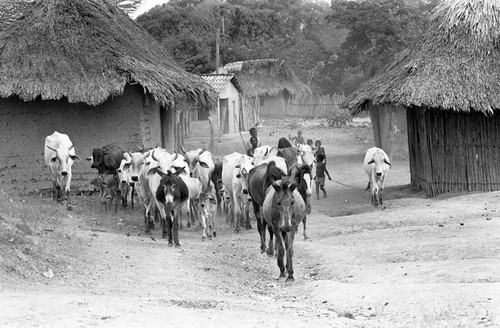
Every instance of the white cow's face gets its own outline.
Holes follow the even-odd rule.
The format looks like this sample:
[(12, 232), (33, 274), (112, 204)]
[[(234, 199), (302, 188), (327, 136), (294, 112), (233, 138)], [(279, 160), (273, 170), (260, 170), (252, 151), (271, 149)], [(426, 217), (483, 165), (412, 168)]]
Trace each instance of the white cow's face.
[(391, 165), (391, 164), (387, 159), (382, 152), (378, 151), (376, 152), (375, 152), (372, 158), (368, 163), (369, 164), (373, 164), (374, 172), (374, 173), (377, 178), (381, 178), (383, 177), (386, 170), (386, 165)]

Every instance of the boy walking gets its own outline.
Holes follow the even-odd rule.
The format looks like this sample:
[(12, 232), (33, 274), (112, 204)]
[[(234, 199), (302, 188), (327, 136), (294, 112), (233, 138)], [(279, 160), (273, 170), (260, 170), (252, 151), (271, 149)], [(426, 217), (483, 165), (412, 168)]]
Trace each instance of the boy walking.
[(315, 176), (316, 189), (317, 199), (319, 199), (319, 192), (320, 188), (323, 192), (325, 198), (328, 196), (324, 187), (325, 183), (325, 173), (326, 175), (330, 181), (332, 180), (326, 166), (326, 163), (323, 162), (325, 158), (324, 154), (320, 153), (316, 156), (317, 165), (316, 163), (316, 178)]

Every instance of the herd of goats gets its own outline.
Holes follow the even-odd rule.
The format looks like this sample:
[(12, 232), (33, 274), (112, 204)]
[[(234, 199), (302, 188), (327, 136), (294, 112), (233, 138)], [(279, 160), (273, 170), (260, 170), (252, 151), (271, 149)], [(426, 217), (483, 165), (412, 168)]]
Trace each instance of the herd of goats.
[[(115, 201), (115, 212), (120, 198), (124, 208), (130, 201), (132, 208), (135, 194), (144, 208), (144, 224), (146, 233), (150, 233), (155, 224), (155, 213), (159, 213), (163, 238), (168, 238), (169, 246), (180, 246), (178, 230), (182, 225), (183, 213), (187, 218), (187, 226), (198, 223), (202, 228), (202, 239), (216, 237), (215, 222), (217, 215), (226, 212), (226, 220), (232, 224), (238, 233), (242, 227), (251, 229), (249, 210), (253, 207), (261, 242), (261, 251), (273, 256), (276, 249), (280, 277), (293, 282), (293, 240), (298, 227), (303, 222), (303, 235), (306, 239), (306, 217), (311, 211), (310, 199), (315, 170), (315, 157), (310, 146), (299, 144), (294, 148), (286, 138), (280, 138), (277, 147), (263, 146), (256, 148), (252, 157), (236, 152), (214, 159), (209, 151), (204, 149), (186, 150), (181, 146), (182, 153), (171, 153), (160, 147), (141, 152), (125, 153), (115, 144), (94, 149), (92, 157), (86, 158), (99, 173), (98, 186), (101, 191), (101, 201), (106, 211)], [(51, 135), (46, 137), (44, 150), (45, 162), (50, 169), (53, 179), (53, 198), (61, 203), (65, 198), (67, 210), (71, 209), (70, 193), (71, 169), (74, 160), (79, 159), (69, 137), (56, 131)], [(363, 166), (368, 175), (373, 205), (381, 204), (385, 178), (391, 164), (388, 157), (382, 149), (374, 147), (367, 150)], [(269, 241), (266, 246), (266, 230), (269, 234)], [(286, 268), (283, 260), (286, 252)]]

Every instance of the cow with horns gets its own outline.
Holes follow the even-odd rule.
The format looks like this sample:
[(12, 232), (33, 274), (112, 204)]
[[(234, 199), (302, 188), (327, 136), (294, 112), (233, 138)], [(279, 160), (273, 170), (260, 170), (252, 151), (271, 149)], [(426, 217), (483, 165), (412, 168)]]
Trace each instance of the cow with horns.
[[(52, 176), (53, 184), (53, 199), (59, 202), (62, 202), (63, 198), (66, 197), (66, 206), (67, 210), (71, 210), (70, 193), (70, 187), (72, 175), (72, 169), (73, 162), (77, 159), (81, 160), (80, 157), (75, 154), (74, 146), (68, 135), (56, 131), (51, 135), (50, 135), (45, 138), (44, 154), (45, 163), (49, 168)], [(64, 185), (64, 195), (63, 197), (62, 189)]]
[(207, 191), (209, 186), (211, 177), (215, 167), (211, 152), (207, 150), (200, 148), (194, 150), (186, 151), (182, 145), (181, 149), (184, 155), (185, 159), (189, 166), (190, 175), (195, 178), (198, 178), (201, 182), (203, 191)]

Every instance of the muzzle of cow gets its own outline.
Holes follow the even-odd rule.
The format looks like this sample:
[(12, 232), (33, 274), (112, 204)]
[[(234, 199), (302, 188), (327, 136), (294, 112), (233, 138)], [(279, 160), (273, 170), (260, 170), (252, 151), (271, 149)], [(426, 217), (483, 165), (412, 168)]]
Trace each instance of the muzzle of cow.
[(246, 195), (248, 194), (248, 189), (242, 189), (242, 193)]
[(138, 180), (138, 176), (132, 176), (131, 179), (132, 181), (137, 182)]
[(61, 175), (64, 176), (65, 176), (69, 173), (66, 171), (61, 171)]

